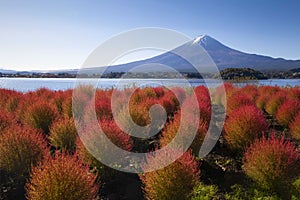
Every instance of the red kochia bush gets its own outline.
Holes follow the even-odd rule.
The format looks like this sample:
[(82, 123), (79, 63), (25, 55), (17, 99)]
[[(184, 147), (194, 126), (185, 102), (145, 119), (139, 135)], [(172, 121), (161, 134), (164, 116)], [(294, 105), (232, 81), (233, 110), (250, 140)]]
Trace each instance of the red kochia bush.
[(112, 117), (111, 102), (111, 91), (113, 90), (107, 90), (109, 91), (103, 90), (97, 90), (95, 97), (95, 108), (96, 114), (99, 119), (112, 119), (113, 115)]
[(12, 90), (4, 89), (0, 88), (0, 99), (1, 97), (0, 105), (0, 109), (5, 110), (10, 112), (11, 111), (15, 111), (16, 107), (17, 108), (19, 101), (21, 98), (22, 97), (22, 93)]
[[(190, 199), (193, 188), (199, 181), (199, 169), (198, 164), (195, 160), (190, 151), (183, 154), (180, 158), (165, 168), (150, 172), (140, 175), (140, 179), (142, 180), (143, 184), (143, 188), (145, 195), (146, 199), (164, 199), (168, 200), (175, 199), (180, 199), (184, 200), (186, 199)], [(150, 167), (159, 165), (164, 162), (170, 156), (166, 154), (167, 155), (162, 156), (160, 160), (156, 160), (156, 163), (152, 157), (147, 157), (147, 162)], [(178, 153), (175, 149), (174, 152), (168, 152), (173, 154)]]
[(226, 121), (224, 126), (225, 134), (225, 138), (227, 142), (231, 148), (239, 151), (243, 151), (245, 147), (252, 143), (255, 138), (259, 137), (262, 132), (268, 130), (268, 125), (264, 116), (261, 110), (260, 110), (254, 106), (243, 106), (233, 111)]
[(36, 164), (38, 161), (42, 160), (44, 156), (48, 154), (47, 142), (40, 133), (33, 129), (27, 129), (23, 127), (16, 126), (5, 130), (0, 136), (0, 169), (4, 170), (20, 178), (26, 178), (30, 170), (31, 166)]
[(280, 190), (285, 190), (287, 185), (288, 185), (299, 175), (298, 173), (300, 169), (299, 166), (300, 165), (299, 161), (299, 153), (293, 145), (289, 141), (284, 141), (284, 137), (278, 139), (273, 133), (268, 139), (264, 137), (260, 140), (256, 140), (246, 151), (244, 157), (243, 163), (246, 174), (255, 181), (262, 187), (266, 189), (271, 189), (280, 192)]
[(227, 110), (226, 108), (227, 115), (229, 115), (236, 109), (242, 106), (249, 105), (254, 105), (254, 101), (248, 96), (242, 93), (238, 92), (236, 92), (236, 93), (230, 96), (227, 100)]
[(197, 86), (194, 90), (195, 93), (197, 97), (198, 101), (200, 101), (211, 102), (210, 98), (210, 94), (208, 89), (206, 88), (208, 87), (202, 86)]
[(176, 110), (177, 109), (175, 104), (174, 101), (173, 101), (169, 98), (167, 97), (169, 96), (165, 96), (163, 97), (158, 100), (158, 104), (162, 106), (163, 106), (163, 107), (165, 110), (168, 116), (173, 115)]
[(300, 112), (299, 112), (292, 123), (291, 123), (289, 127), (290, 127), (290, 131), (293, 137), (294, 138), (298, 140), (300, 140)]
[(160, 97), (164, 96), (165, 92), (165, 91), (163, 87), (157, 87), (153, 88), (153, 89), (156, 94), (156, 97), (160, 98)]
[(37, 102), (36, 102), (30, 106), (28, 108), (24, 115), (24, 123), (33, 128), (41, 129), (44, 133), (48, 134), (49, 132), (49, 128), (51, 124), (55, 119), (57, 116), (57, 111), (56, 107), (52, 104), (45, 102), (39, 101)]
[(299, 113), (300, 109), (300, 101), (298, 100), (291, 100), (287, 99), (289, 100), (284, 101), (278, 109), (275, 117), (279, 124), (280, 124), (285, 127), (288, 127), (290, 123), (294, 120), (295, 116)]
[(6, 129), (11, 127), (12, 126), (17, 124), (17, 121), (13, 114), (7, 112), (3, 110), (0, 110), (0, 133)]
[(243, 87), (238, 91), (243, 94), (244, 94), (250, 98), (253, 102), (255, 102), (257, 98), (259, 93), (258, 92), (257, 86), (253, 85), (248, 85), (244, 87)]
[(112, 119), (113, 116), (112, 115), (111, 103), (109, 98), (108, 97), (106, 98), (102, 98), (98, 100), (95, 101), (95, 108), (96, 114), (99, 120), (100, 119)]
[[(97, 170), (101, 178), (104, 179), (110, 178), (115, 175), (115, 171), (101, 163), (98, 159), (103, 159), (104, 156), (109, 156), (113, 158), (119, 158), (119, 160), (124, 159), (123, 155), (116, 155), (116, 153), (112, 151), (109, 147), (105, 142), (103, 137), (99, 131), (99, 128), (97, 124), (87, 124), (84, 132), (77, 141), (76, 146), (77, 152), (79, 156), (84, 162), (89, 164)], [(101, 120), (99, 123), (101, 128), (110, 141), (120, 148), (129, 151), (133, 148), (133, 142), (129, 135), (123, 132), (117, 125), (114, 121), (106, 120)], [(99, 146), (100, 144), (104, 151), (100, 151)], [(80, 139), (84, 139), (84, 145), (82, 142)], [(88, 149), (92, 151), (93, 152), (89, 152)], [(97, 155), (97, 158), (93, 157)]]
[(174, 110), (177, 110), (180, 105), (180, 103), (182, 103), (186, 97), (186, 92), (183, 88), (175, 87), (170, 90), (166, 91), (164, 97), (168, 99), (170, 99), (170, 100), (176, 109)]
[[(199, 86), (195, 88), (195, 92), (197, 99), (200, 112), (200, 116), (201, 120), (202, 121), (208, 124), (209, 124), (211, 117), (211, 103), (210, 94), (207, 88), (203, 86)], [(190, 107), (193, 107), (191, 104)], [(188, 99), (189, 98), (185, 99), (188, 100)], [(184, 102), (187, 103), (189, 102)]]
[[(160, 145), (164, 146), (170, 143), (176, 135), (180, 140), (180, 144), (176, 144), (181, 148), (186, 148), (186, 146), (181, 145), (186, 145), (186, 141), (190, 141), (193, 133), (195, 133), (195, 137), (190, 147), (193, 153), (197, 155), (199, 152), (202, 143), (206, 134), (211, 114), (209, 109), (209, 105), (205, 106), (205, 102), (198, 102), (196, 98), (187, 97), (184, 102), (180, 111), (174, 115), (174, 120), (170, 122), (167, 126), (162, 132), (160, 140)], [(199, 112), (196, 112), (197, 104), (199, 104)]]
[(27, 195), (27, 199), (32, 200), (63, 200), (61, 199), (70, 200), (91, 200), (96, 199), (96, 196), (99, 189), (99, 184), (96, 183), (96, 175), (89, 171), (89, 167), (84, 165), (81, 160), (80, 160), (75, 156), (61, 154), (57, 154), (54, 158), (50, 157), (36, 167), (33, 168), (31, 176), (26, 186)]

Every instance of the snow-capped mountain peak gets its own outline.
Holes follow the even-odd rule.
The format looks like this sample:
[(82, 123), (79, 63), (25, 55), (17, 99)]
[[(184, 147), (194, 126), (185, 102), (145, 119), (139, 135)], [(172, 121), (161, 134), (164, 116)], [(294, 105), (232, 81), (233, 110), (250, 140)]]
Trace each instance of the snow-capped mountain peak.
[(207, 35), (203, 34), (205, 35), (201, 35), (194, 39), (193, 44), (198, 44), (204, 46), (206, 46), (208, 42), (211, 37)]
[(198, 36), (197, 38), (195, 38), (193, 42), (194, 44), (197, 43), (202, 42), (200, 41), (205, 40), (206, 35), (202, 35)]

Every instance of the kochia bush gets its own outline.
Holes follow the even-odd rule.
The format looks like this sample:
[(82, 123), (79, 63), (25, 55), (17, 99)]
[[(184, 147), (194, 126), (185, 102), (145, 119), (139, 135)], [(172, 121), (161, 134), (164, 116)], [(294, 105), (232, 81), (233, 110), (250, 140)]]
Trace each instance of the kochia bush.
[(231, 84), (226, 82), (221, 86), (217, 87), (214, 93), (214, 101), (216, 104), (226, 106), (226, 102), (229, 97), (237, 91), (237, 88)]
[(270, 95), (268, 94), (262, 94), (258, 96), (255, 103), (258, 108), (264, 111), (265, 109), (266, 104), (268, 101), (270, 97)]
[(256, 99), (256, 106), (262, 110), (265, 110), (265, 106), (269, 99), (276, 93), (281, 90), (279, 87), (275, 86), (259, 86), (257, 92), (258, 90), (258, 95)]
[(48, 154), (48, 150), (47, 143), (42, 134), (33, 129), (26, 129), (22, 127), (16, 126), (10, 129), (6, 129), (0, 136), (0, 169), (1, 169), (19, 178), (23, 179), (27, 177), (30, 171), (32, 165), (36, 164), (40, 161)]
[(248, 176), (258, 183), (261, 187), (275, 191), (281, 193), (285, 193), (286, 187), (290, 185), (293, 181), (299, 174), (300, 170), (299, 166), (300, 162), (299, 152), (296, 149), (294, 145), (287, 141), (284, 141), (284, 137), (279, 138), (273, 133), (268, 139), (263, 136), (260, 140), (256, 140), (246, 151), (244, 157), (243, 166), (245, 171)]
[[(142, 180), (143, 184), (143, 188), (145, 195), (146, 199), (166, 199), (164, 200), (180, 199), (184, 200), (186, 199), (190, 199), (194, 188), (199, 182), (199, 173), (200, 173), (198, 165), (199, 165), (194, 159), (190, 151), (183, 154), (180, 158), (165, 168), (150, 172), (140, 175), (140, 179)], [(166, 153), (164, 158), (162, 155), (161, 160), (155, 160), (151, 157), (146, 158), (149, 165), (154, 165), (158, 164), (163, 163), (168, 156)], [(174, 152), (168, 152), (173, 154), (178, 153), (175, 149)], [(158, 163), (152, 163), (154, 162), (160, 162)]]
[(51, 125), (49, 139), (51, 145), (64, 151), (71, 151), (71, 152), (75, 151), (77, 135), (77, 132), (74, 121), (75, 120), (66, 118), (64, 119), (59, 119), (57, 120)]
[[(190, 147), (189, 147), (196, 156), (198, 154), (203, 141), (208, 129), (208, 125), (210, 121), (211, 114), (210, 105), (206, 105), (209, 103), (202, 101), (198, 102), (196, 98), (187, 97), (184, 102), (180, 111), (174, 115), (174, 120), (170, 122), (162, 132), (160, 139), (160, 143), (163, 147), (168, 144), (173, 140), (175, 136), (180, 138), (178, 146), (182, 148), (186, 148), (185, 143), (191, 140), (192, 135), (190, 134), (195, 133), (195, 137)], [(196, 112), (197, 105), (199, 109), (199, 112)]]
[(268, 114), (273, 115), (276, 113), (279, 107), (285, 100), (287, 95), (286, 92), (282, 91), (281, 91), (279, 92), (278, 92), (273, 96), (266, 102), (265, 109)]
[(255, 102), (259, 94), (257, 86), (253, 85), (248, 85), (244, 87), (242, 87), (239, 91), (239, 92), (246, 95), (254, 102)]
[(7, 112), (3, 110), (0, 110), (0, 135), (1, 133), (1, 132), (8, 128), (17, 124), (17, 121), (15, 117), (12, 113)]
[(294, 100), (286, 99), (288, 100), (284, 101), (278, 109), (275, 117), (279, 124), (280, 124), (285, 127), (288, 127), (293, 120), (294, 120), (295, 116), (299, 113), (300, 109), (300, 101), (298, 100)]
[(41, 129), (46, 135), (47, 133), (48, 135), (50, 126), (57, 116), (57, 110), (55, 106), (51, 104), (46, 102), (45, 102), (40, 101), (36, 102), (30, 106), (29, 106), (24, 115), (24, 123), (33, 128)]
[(96, 199), (97, 193), (99, 189), (99, 184), (96, 183), (96, 175), (90, 172), (88, 166), (86, 166), (75, 156), (61, 154), (57, 154), (54, 158), (50, 157), (40, 164), (32, 169), (32, 173), (28, 183), (26, 185), (27, 199), (32, 200), (60, 200), (64, 199), (73, 200), (91, 200)]
[(227, 107), (226, 111), (227, 115), (231, 115), (232, 112), (236, 109), (242, 106), (251, 105), (255, 105), (254, 102), (249, 96), (242, 93), (237, 92), (228, 98), (227, 103)]
[(0, 109), (5, 110), (9, 112), (14, 112), (18, 106), (20, 100), (23, 94), (19, 92), (13, 90), (3, 89), (0, 88), (0, 95), (1, 99), (0, 104)]
[[(118, 158), (120, 162), (125, 158), (121, 156), (123, 155), (118, 155), (110, 149), (105, 142), (103, 137), (99, 131), (99, 128), (97, 124), (87, 124), (86, 128), (85, 128), (84, 132), (77, 141), (76, 146), (77, 152), (79, 156), (85, 163), (89, 164), (93, 167), (98, 171), (100, 177), (104, 180), (112, 178), (116, 173), (116, 171), (108, 167), (99, 161), (97, 158), (103, 159), (103, 157), (108, 155), (112, 158)], [(118, 127), (114, 121), (108, 120), (101, 120), (99, 123), (101, 128), (110, 141), (119, 147), (127, 151), (131, 150), (133, 146), (133, 142), (129, 135), (125, 133)], [(101, 145), (103, 151), (99, 150), (99, 145)], [(83, 139), (85, 144), (81, 141)], [(98, 156), (96, 158), (93, 156)], [(88, 151), (91, 150), (92, 152)]]
[(292, 123), (289, 125), (291, 126), (289, 126), (292, 137), (298, 140), (300, 140), (300, 112), (299, 112)]
[(263, 131), (267, 131), (268, 127), (268, 124), (261, 110), (252, 105), (251, 107), (246, 105), (239, 108), (233, 111), (232, 113), (225, 122), (224, 128), (225, 132), (225, 139), (232, 149), (236, 150), (240, 152), (244, 151), (244, 148), (251, 144), (255, 139), (260, 136)]
[(295, 99), (296, 99), (300, 100), (300, 87), (298, 86), (294, 86), (296, 87), (288, 88), (287, 90), (288, 98)]
[(207, 132), (208, 127), (206, 123), (199, 124), (191, 123), (193, 124), (188, 123), (189, 119), (189, 118), (193, 118), (189, 115), (186, 115), (183, 120), (185, 121), (181, 122), (180, 117), (181, 113), (179, 113), (175, 115), (175, 119), (170, 123), (169, 123), (163, 131), (159, 141), (161, 145), (161, 146), (165, 146), (169, 144), (174, 138), (176, 136), (180, 138), (179, 141), (182, 143), (177, 144), (179, 149), (180, 148), (186, 148), (186, 146), (182, 146), (182, 145), (186, 145), (184, 141), (189, 141), (191, 138), (190, 133), (196, 131), (196, 135), (189, 148), (191, 149), (193, 154), (198, 155), (199, 151), (204, 139)]

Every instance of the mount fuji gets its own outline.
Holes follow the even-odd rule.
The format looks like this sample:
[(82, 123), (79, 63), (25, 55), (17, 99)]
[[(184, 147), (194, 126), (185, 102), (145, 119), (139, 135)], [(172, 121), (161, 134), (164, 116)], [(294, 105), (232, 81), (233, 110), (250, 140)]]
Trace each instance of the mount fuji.
[[(151, 58), (143, 60), (122, 64), (110, 66), (105, 69), (103, 66), (89, 68), (85, 68), (85, 73), (94, 74), (105, 71), (104, 73), (120, 73), (127, 72), (138, 66), (142, 66), (139, 72), (147, 73), (148, 72), (169, 72), (160, 66), (163, 65), (168, 66), (181, 73), (198, 73), (189, 62), (173, 52), (185, 52), (184, 54), (195, 59), (201, 59), (198, 52), (194, 52), (190, 45), (199, 44), (206, 52), (206, 56), (209, 55), (220, 71), (229, 68), (249, 68), (263, 72), (274, 72), (299, 71), (300, 67), (300, 60), (288, 60), (281, 58), (274, 58), (267, 56), (247, 53), (233, 49), (225, 45), (213, 38), (207, 35), (202, 35), (172, 50)], [(76, 68), (71, 70), (50, 70), (49, 73), (63, 73), (75, 74), (79, 71)], [(7, 73), (7, 71), (0, 71), (0, 73)]]
[[(297, 68), (300, 68), (300, 60), (288, 60), (281, 58), (274, 58), (267, 56), (245, 53), (231, 48), (225, 45), (213, 38), (207, 35), (201, 35), (193, 40), (176, 48), (174, 51), (188, 51), (188, 54), (192, 57), (198, 54), (192, 55), (196, 52), (192, 52), (189, 48), (189, 45), (198, 44), (205, 50), (220, 70), (228, 68), (251, 68), (255, 70), (264, 71), (286, 71)], [(147, 59), (130, 63), (111, 66), (106, 69), (106, 73), (115, 72), (126, 72), (133, 68), (137, 66), (144, 65), (143, 72), (159, 71), (160, 66), (159, 68), (158, 64), (166, 65), (180, 72), (187, 73), (192, 73), (196, 71), (191, 65), (191, 64), (181, 57), (175, 54), (170, 51), (154, 57)]]

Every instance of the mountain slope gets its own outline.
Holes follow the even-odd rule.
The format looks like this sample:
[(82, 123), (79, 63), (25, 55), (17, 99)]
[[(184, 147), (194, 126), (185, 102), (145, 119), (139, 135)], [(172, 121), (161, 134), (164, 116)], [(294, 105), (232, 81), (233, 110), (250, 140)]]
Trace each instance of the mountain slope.
[(222, 44), (216, 40), (208, 36), (203, 36), (199, 43), (209, 54), (220, 69), (231, 67), (235, 68), (240, 67), (250, 67), (254, 69), (263, 71), (270, 70), (279, 70), (286, 71), (290, 69), (296, 68), (300, 66), (300, 60), (295, 61), (293, 60), (287, 60), (280, 58), (274, 58), (266, 56), (251, 54), (246, 53), (232, 49)]
[[(220, 70), (227, 68), (237, 68), (246, 67), (261, 71), (287, 71), (296, 68), (300, 68), (300, 60), (287, 60), (280, 58), (274, 58), (266, 56), (245, 53), (231, 48), (224, 45), (210, 36), (204, 35), (198, 37), (192, 41), (185, 44), (175, 49), (181, 51), (189, 51), (190, 45), (197, 43), (205, 49), (212, 59), (216, 64)], [(177, 55), (170, 52), (165, 53), (160, 55), (149, 59), (134, 62), (126, 64), (112, 66), (107, 69), (107, 72), (125, 72), (137, 66), (142, 65), (149, 65), (142, 68), (145, 71), (154, 71), (158, 69), (157, 64), (150, 64), (153, 63), (157, 63), (169, 66), (180, 72), (195, 72), (192, 66), (185, 60)], [(194, 52), (189, 52), (189, 53), (192, 58)]]
[[(120, 72), (127, 72), (139, 66), (144, 66), (134, 72), (163, 72), (168, 71), (160, 66), (163, 65), (168, 66), (181, 73), (195, 73), (196, 71), (191, 64), (181, 57), (171, 52), (182, 52), (190, 58), (197, 59), (201, 59), (198, 52), (193, 51), (195, 48), (191, 45), (199, 44), (207, 53), (215, 63), (220, 70), (231, 68), (250, 68), (264, 72), (269, 71), (288, 71), (293, 69), (300, 68), (300, 60), (287, 60), (280, 58), (274, 58), (266, 56), (246, 53), (233, 49), (221, 43), (215, 39), (207, 35), (202, 35), (187, 43), (173, 50), (151, 58), (125, 64), (111, 66), (106, 69), (105, 73)], [(95, 68), (85, 69), (84, 73), (97, 74), (105, 69), (101, 66)], [(73, 70), (63, 70), (47, 71), (50, 73), (66, 73), (75, 74), (79, 70)], [(16, 73), (16, 71), (8, 70), (0, 70), (0, 73)]]

